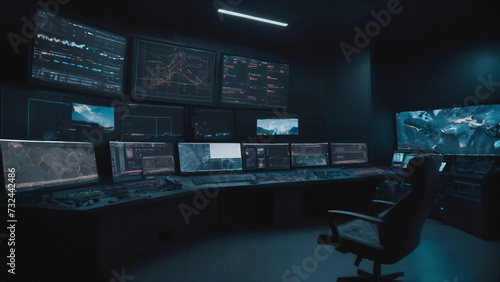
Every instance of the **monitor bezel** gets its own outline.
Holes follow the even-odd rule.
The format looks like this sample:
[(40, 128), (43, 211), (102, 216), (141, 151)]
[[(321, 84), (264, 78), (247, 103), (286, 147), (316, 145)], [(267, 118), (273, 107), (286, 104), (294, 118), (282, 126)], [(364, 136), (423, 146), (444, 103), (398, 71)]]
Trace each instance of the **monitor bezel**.
[[(189, 105), (212, 106), (216, 106), (216, 95), (217, 71), (218, 68), (217, 63), (218, 52), (202, 48), (194, 47), (177, 42), (146, 36), (132, 37), (132, 52), (130, 78), (130, 88), (128, 92), (133, 102), (139, 102), (137, 103), (152, 101), (180, 105)], [(197, 51), (201, 51), (213, 54), (214, 56), (213, 76), (212, 95), (211, 101), (189, 101), (170, 98), (165, 98), (146, 96), (140, 96), (135, 93), (138, 86), (136, 85), (137, 79), (136, 79), (138, 72), (137, 70), (138, 66), (138, 46), (140, 41), (145, 41), (160, 44), (168, 45), (181, 48), (191, 49)]]
[[(219, 63), (220, 65), (218, 85), (219, 85), (217, 92), (217, 103), (222, 106), (226, 107), (244, 109), (288, 109), (290, 105), (291, 96), (290, 83), (291, 64), (289, 63), (278, 62), (274, 60), (266, 60), (255, 57), (250, 57), (225, 53), (221, 53)], [(223, 78), (224, 58), (226, 56), (237, 57), (246, 59), (255, 60), (277, 64), (280, 64), (288, 66), (287, 100), (286, 106), (275, 106), (255, 105), (234, 103), (222, 102), (222, 94), (224, 83)]]
[[(69, 141), (38, 140), (31, 140), (9, 139), (4, 139), (0, 139), (0, 143), (5, 142), (10, 142), (33, 143), (53, 143), (76, 144), (86, 145), (93, 149), (96, 171), (96, 177), (91, 179), (78, 182), (53, 184), (37, 186), (34, 188), (32, 187), (28, 188), (24, 187), (19, 190), (16, 186), (16, 193), (20, 193), (40, 191), (55, 191), (86, 186), (90, 184), (94, 184), (98, 183), (101, 179), (100, 171), (98, 165), (96, 152), (95, 148), (95, 144), (91, 142)], [(0, 154), (2, 157), (2, 162), (1, 160), (0, 165), (2, 168), (2, 184), (5, 189), (4, 169), (3, 160), (3, 156), (0, 149)]]
[[(26, 77), (26, 82), (31, 85), (36, 86), (42, 86), (48, 90), (65, 91), (69, 91), (84, 94), (88, 94), (102, 97), (120, 99), (124, 99), (127, 92), (127, 79), (128, 57), (130, 46), (129, 38), (127, 36), (98, 27), (95, 25), (89, 24), (65, 15), (59, 12), (53, 16), (61, 17), (84, 26), (105, 32), (118, 37), (122, 37), (125, 41), (125, 48), (123, 64), (122, 83), (122, 88), (121, 93), (111, 93), (103, 91), (95, 90), (80, 86), (41, 80), (42, 79), (37, 79), (32, 76), (32, 72), (34, 60), (34, 52), (36, 35), (29, 39), (29, 50)], [(47, 12), (42, 9), (37, 7), (32, 7), (31, 14), (34, 19), (38, 11)]]

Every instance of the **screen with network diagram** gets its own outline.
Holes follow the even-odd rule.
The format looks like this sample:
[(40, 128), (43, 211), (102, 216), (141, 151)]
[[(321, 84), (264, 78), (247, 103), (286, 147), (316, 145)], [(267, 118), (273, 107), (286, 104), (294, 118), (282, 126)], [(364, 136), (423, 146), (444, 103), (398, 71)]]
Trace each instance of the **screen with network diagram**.
[(138, 40), (135, 52), (135, 76), (133, 79), (133, 97), (137, 98), (182, 103), (198, 104), (196, 103), (208, 104), (213, 103), (214, 73), (216, 52), (206, 51), (178, 46), (157, 42), (142, 40)]

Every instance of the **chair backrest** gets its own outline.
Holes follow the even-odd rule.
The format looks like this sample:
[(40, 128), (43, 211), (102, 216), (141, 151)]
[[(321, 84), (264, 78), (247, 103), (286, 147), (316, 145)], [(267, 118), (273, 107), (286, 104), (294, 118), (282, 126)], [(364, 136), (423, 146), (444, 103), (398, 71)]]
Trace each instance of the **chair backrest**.
[(413, 251), (420, 244), (420, 234), (425, 220), (429, 214), (433, 206), (436, 197), (437, 191), (439, 172), (439, 167), (442, 160), (442, 156), (437, 154), (420, 155), (410, 161), (408, 167), (408, 177), (412, 186), (411, 191), (400, 201), (394, 206), (379, 216), (388, 223), (379, 229), (381, 244), (399, 260)]

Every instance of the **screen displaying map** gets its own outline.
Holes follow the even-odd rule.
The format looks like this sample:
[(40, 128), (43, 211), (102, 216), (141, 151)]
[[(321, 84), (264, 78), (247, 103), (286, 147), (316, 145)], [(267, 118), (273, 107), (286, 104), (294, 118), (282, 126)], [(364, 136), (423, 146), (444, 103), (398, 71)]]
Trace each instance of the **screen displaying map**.
[(93, 143), (81, 142), (64, 142), (13, 140), (0, 140), (4, 176), (4, 180), (6, 187), (9, 182), (9, 169), (15, 168), (15, 184), (18, 191), (37, 189), (43, 187), (83, 183), (86, 182), (97, 182), (98, 176), (94, 148)]

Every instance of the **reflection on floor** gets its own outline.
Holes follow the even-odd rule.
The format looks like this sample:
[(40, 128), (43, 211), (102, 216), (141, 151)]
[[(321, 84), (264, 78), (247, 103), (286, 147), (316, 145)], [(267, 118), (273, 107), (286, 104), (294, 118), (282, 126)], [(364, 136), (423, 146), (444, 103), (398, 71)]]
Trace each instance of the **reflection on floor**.
[[(124, 269), (129, 278), (133, 276), (135, 281), (170, 281), (174, 282), (217, 281), (233, 281), (237, 282), (252, 281), (260, 282), (267, 281), (336, 281), (337, 276), (355, 276), (356, 268), (353, 264), (356, 256), (349, 254), (344, 254), (334, 251), (333, 247), (325, 249), (317, 249), (316, 236), (329, 231), (327, 226), (294, 229), (209, 235), (186, 240), (151, 251), (129, 263)], [(500, 281), (500, 241), (485, 241), (459, 230), (436, 221), (428, 219), (423, 228), (421, 244), (412, 254), (396, 264), (382, 267), (382, 273), (405, 271), (405, 277), (400, 281), (451, 282), (480, 281)], [(371, 261), (364, 260), (359, 267), (370, 272), (373, 265)]]

